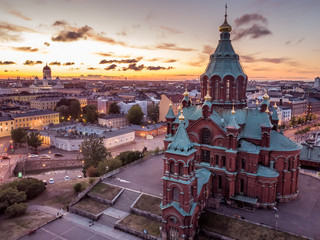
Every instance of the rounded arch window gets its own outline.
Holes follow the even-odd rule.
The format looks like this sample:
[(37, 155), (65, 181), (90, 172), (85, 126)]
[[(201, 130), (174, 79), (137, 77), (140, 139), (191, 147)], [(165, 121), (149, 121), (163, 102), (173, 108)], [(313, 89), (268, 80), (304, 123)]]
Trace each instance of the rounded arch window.
[(211, 131), (207, 128), (203, 128), (201, 134), (202, 138), (201, 139), (201, 143), (204, 144), (211, 144)]

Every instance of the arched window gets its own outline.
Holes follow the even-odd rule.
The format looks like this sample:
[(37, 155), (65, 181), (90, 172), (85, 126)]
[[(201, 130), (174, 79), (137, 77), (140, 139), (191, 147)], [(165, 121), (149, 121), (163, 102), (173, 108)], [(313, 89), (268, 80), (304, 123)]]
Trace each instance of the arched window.
[(227, 80), (226, 83), (226, 101), (227, 101), (231, 100), (229, 99), (230, 95), (230, 80)]
[(244, 191), (244, 181), (242, 178), (240, 181), (240, 193), (243, 193)]
[(183, 164), (181, 163), (179, 163), (179, 168), (178, 166), (179, 171), (179, 175), (182, 176), (183, 174)]
[(174, 162), (172, 161), (170, 161), (169, 166), (169, 170), (172, 175), (175, 171), (174, 170)]
[(239, 99), (239, 81), (236, 81), (236, 101), (240, 100)]
[(215, 165), (218, 166), (219, 164), (219, 155), (215, 155)]
[(179, 201), (179, 191), (177, 187), (173, 187), (172, 190), (172, 200), (175, 201)]
[(218, 189), (220, 190), (222, 187), (222, 178), (219, 174), (218, 179)]
[(209, 129), (207, 128), (203, 128), (202, 131), (202, 144), (211, 144), (211, 133)]
[(222, 166), (225, 167), (226, 167), (226, 157), (224, 156), (222, 156)]
[(219, 82), (217, 78), (215, 81), (215, 86), (214, 93), (215, 91), (214, 96), (214, 100), (219, 100), (219, 95), (218, 97), (219, 93)]
[(245, 170), (245, 159), (242, 158), (241, 163), (241, 169), (244, 170)]

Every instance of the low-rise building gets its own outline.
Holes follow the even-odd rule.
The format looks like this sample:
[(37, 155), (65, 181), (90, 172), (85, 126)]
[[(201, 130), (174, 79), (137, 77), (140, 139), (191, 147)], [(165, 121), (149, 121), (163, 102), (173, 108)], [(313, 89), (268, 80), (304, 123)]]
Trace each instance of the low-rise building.
[(129, 125), (131, 126), (129, 127), (135, 131), (135, 135), (141, 137), (147, 137), (148, 135), (153, 136), (157, 136), (161, 134), (165, 134), (167, 130), (166, 124), (164, 123), (158, 123), (156, 124), (152, 124), (144, 126), (138, 125)]
[(9, 116), (1, 116), (0, 119), (0, 137), (6, 137), (11, 135), (11, 130), (15, 129), (14, 128), (14, 119)]
[(40, 134), (45, 144), (52, 146), (56, 148), (61, 149), (68, 151), (79, 151), (81, 143), (90, 136), (102, 137), (104, 146), (108, 149), (111, 149), (119, 146), (133, 142), (135, 139), (135, 133), (132, 129), (128, 127), (117, 130), (112, 130), (104, 126), (95, 125), (91, 124), (83, 124), (75, 122), (69, 123), (64, 123), (54, 126), (50, 126), (45, 130), (41, 131)]
[(121, 128), (127, 126), (128, 126), (129, 123), (127, 119), (125, 114), (110, 114), (103, 117), (99, 118), (98, 119), (98, 124), (104, 126), (111, 128)]
[(159, 120), (160, 122), (164, 122), (166, 121), (165, 117), (168, 112), (169, 108), (169, 105), (172, 104), (172, 109), (175, 115), (179, 114), (178, 113), (178, 108), (181, 103), (183, 96), (180, 94), (162, 94), (159, 106)]
[(12, 117), (14, 120), (14, 128), (19, 128), (19, 127), (32, 129), (36, 129), (40, 130), (44, 128), (46, 126), (50, 124), (58, 124), (59, 122), (59, 114), (60, 113), (49, 110), (46, 110), (42, 111), (31, 111), (29, 112), (12, 115)]
[(76, 99), (79, 101), (81, 108), (86, 106), (87, 104), (87, 99), (84, 97), (49, 97), (45, 98), (38, 98), (30, 102), (30, 107), (31, 109), (44, 110), (54, 110), (56, 107), (58, 102), (63, 98), (72, 99)]

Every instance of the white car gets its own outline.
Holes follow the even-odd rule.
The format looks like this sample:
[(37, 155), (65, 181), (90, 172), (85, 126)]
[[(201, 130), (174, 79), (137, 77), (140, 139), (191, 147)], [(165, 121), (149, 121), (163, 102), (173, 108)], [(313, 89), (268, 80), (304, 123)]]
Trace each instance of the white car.
[(64, 180), (65, 178), (65, 181), (70, 180), (70, 177), (69, 176), (65, 176)]
[(32, 158), (38, 158), (40, 156), (36, 154), (29, 154), (29, 156), (27, 157)]
[(53, 184), (54, 183), (54, 179), (52, 178), (49, 179), (49, 184)]
[(80, 175), (78, 175), (78, 178), (82, 178), (82, 176)]
[(51, 159), (51, 157), (49, 155), (43, 154), (41, 156), (40, 154), (40, 159)]

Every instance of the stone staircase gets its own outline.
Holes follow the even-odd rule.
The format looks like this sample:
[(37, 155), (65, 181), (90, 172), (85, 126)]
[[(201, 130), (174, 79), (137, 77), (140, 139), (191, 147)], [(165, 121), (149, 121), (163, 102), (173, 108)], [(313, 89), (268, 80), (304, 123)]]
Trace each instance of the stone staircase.
[(139, 193), (125, 189), (119, 197), (116, 202), (112, 207), (119, 210), (129, 213), (130, 213), (131, 208), (130, 207), (137, 198), (141, 194)]

